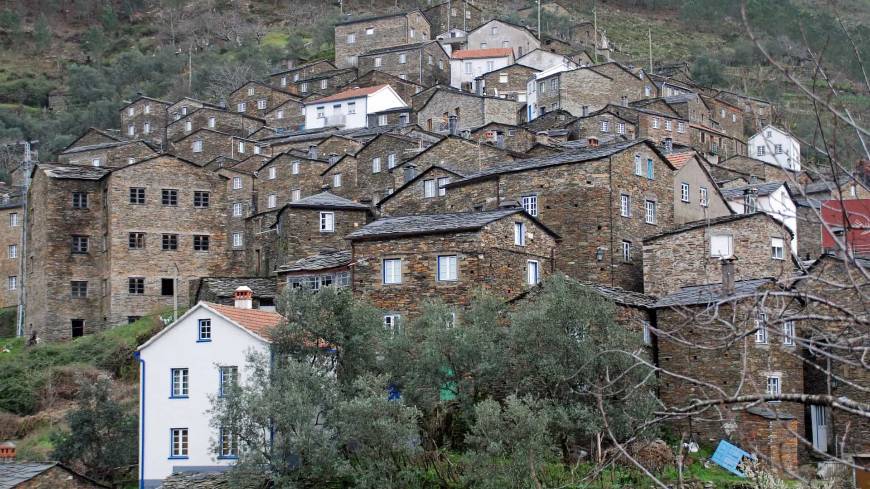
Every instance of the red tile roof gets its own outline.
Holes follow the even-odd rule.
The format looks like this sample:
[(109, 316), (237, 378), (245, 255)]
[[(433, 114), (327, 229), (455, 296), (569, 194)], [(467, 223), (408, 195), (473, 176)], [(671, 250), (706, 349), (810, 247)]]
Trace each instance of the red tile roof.
[(488, 49), (464, 50), (457, 51), (452, 54), (452, 58), (457, 59), (465, 59), (488, 58), (511, 56), (513, 52), (511, 48), (486, 48)]
[(272, 329), (284, 320), (283, 316), (275, 312), (252, 309), (244, 309), (220, 304), (210, 303), (206, 303), (207, 306), (250, 331), (264, 338), (268, 339)]
[(666, 155), (668, 160), (678, 170), (682, 168), (685, 164), (688, 161), (695, 155), (694, 151), (688, 151), (690, 152), (678, 153), (671, 153)]
[(308, 102), (310, 104), (334, 101), (363, 97), (374, 93), (389, 85), (386, 84), (376, 85), (377, 86), (355, 88), (337, 93), (327, 97)]

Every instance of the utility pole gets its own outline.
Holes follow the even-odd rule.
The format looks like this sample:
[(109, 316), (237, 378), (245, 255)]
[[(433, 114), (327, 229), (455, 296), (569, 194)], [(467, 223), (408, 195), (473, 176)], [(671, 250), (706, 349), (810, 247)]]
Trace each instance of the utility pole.
[(180, 272), (178, 266), (174, 261), (175, 273), (173, 289), (173, 323), (178, 319), (178, 292), (179, 278)]
[(593, 49), (594, 63), (597, 64), (598, 62), (598, 45), (597, 12), (597, 4), (593, 2)]
[(651, 75), (653, 72), (653, 66), (652, 47), (651, 28), (648, 28), (648, 40), (649, 62), (649, 71)]
[(19, 264), (19, 286), (16, 335), (20, 337), (24, 335), (26, 295), (27, 255), (27, 230), (29, 218), (28, 209), (28, 199), (31, 175), (33, 150), (33, 146), (40, 141), (30, 141), (26, 140), (17, 143), (24, 146), (24, 153), (22, 165), (24, 166), (24, 180), (22, 200), (23, 214), (20, 243)]
[(192, 41), (190, 45), (189, 43), (189, 64), (188, 68), (189, 72), (188, 83), (188, 92), (190, 93), (192, 86)]
[(537, 25), (538, 23), (538, 37), (540, 43), (542, 38), (541, 23), (541, 18), (542, 0), (538, 0)]

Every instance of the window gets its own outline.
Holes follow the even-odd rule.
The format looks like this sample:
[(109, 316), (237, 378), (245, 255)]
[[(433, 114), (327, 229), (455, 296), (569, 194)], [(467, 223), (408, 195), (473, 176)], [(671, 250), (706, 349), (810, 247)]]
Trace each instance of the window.
[(277, 167), (273, 166), (268, 168), (267, 173), (267, 178), (271, 180), (275, 179), (277, 175)]
[(525, 228), (525, 224), (522, 222), (514, 222), (514, 244), (518, 246), (525, 246), (525, 234), (526, 236)]
[(210, 237), (207, 235), (193, 235), (193, 247), (194, 251), (208, 251), (210, 246)]
[(243, 214), (243, 208), (242, 203), (236, 202), (237, 203), (233, 203), (233, 216), (236, 217), (241, 217)]
[(672, 121), (668, 119), (666, 120), (665, 121), (665, 130), (668, 131), (672, 131)]
[(380, 157), (376, 157), (372, 159), (372, 173), (380, 173), (381, 169), (381, 161)]
[(238, 152), (243, 154), (247, 151), (246, 150), (245, 142), (240, 141), (238, 144)]
[(129, 116), (133, 116), (135, 113), (135, 108), (131, 106), (127, 110), (127, 115)]
[(365, 31), (366, 35), (373, 35), (374, 33), (374, 29), (373, 27), (369, 27), (368, 29), (367, 27)]
[(354, 102), (348, 102), (347, 105), (347, 114), (355, 114), (356, 112), (356, 103)]
[(645, 85), (644, 90), (644, 96), (648, 96), (647, 97), (651, 96), (652, 91), (651, 86), (647, 85)]
[(433, 179), (428, 179), (423, 181), (424, 187), (424, 198), (432, 198), (436, 196), (436, 181)]
[(525, 196), (522, 196), (521, 201), (523, 209), (531, 216), (537, 216), (538, 214), (537, 195), (529, 195)]
[(238, 189), (242, 189), (242, 181), (241, 177), (233, 177), (233, 189), (238, 190)]
[(151, 127), (150, 122), (145, 122), (143, 126), (143, 131), (145, 134), (149, 134), (151, 129)]
[(401, 259), (383, 259), (383, 284), (398, 284), (402, 283)]
[(134, 163), (135, 161), (135, 159), (131, 157), (127, 159), (127, 164), (129, 165)]
[(623, 193), (620, 197), (620, 215), (623, 217), (631, 217), (631, 197)]
[(781, 238), (772, 238), (771, 240), (772, 258), (778, 260), (784, 260), (784, 240)]
[(621, 122), (617, 123), (617, 133), (621, 135), (624, 135), (625, 133), (625, 123)]
[(643, 341), (644, 345), (652, 345), (652, 332), (650, 328), (650, 323), (647, 321), (642, 321)]
[[(346, 43), (349, 44), (354, 44), (356, 41), (355, 34), (353, 33), (349, 34), (348, 34), (346, 38)], [(286, 79), (281, 80), (284, 81), (286, 81)]]
[(488, 47), (487, 43), (485, 42), (481, 42), (480, 45), (480, 49), (484, 49)]
[(71, 334), (73, 338), (80, 337), (84, 335), (84, 331), (85, 321), (82, 319), (71, 319)]
[(221, 428), (220, 431), (220, 438), (219, 459), (234, 459), (238, 457), (238, 436), (230, 430)]
[(128, 277), (128, 293), (132, 295), (144, 295), (145, 284), (144, 283), (145, 279), (141, 277)]
[(182, 106), (181, 109), (181, 115), (187, 115), (188, 113), (188, 107), (186, 106)]
[(161, 199), (162, 205), (167, 206), (177, 206), (177, 190), (173, 189), (162, 189), (162, 195)]
[(341, 173), (337, 173), (333, 175), (333, 188), (337, 188), (342, 186), (342, 175)]
[(655, 178), (654, 165), (653, 159), (649, 158), (651, 159), (647, 159), (647, 177), (649, 180), (653, 180)]
[(680, 133), (684, 133), (685, 131), (685, 123), (683, 122), (678, 122), (677, 127), (677, 132)]
[(127, 130), (128, 136), (134, 136), (135, 134), (135, 126), (131, 124), (132, 125), (128, 125), (128, 132)]
[(8, 245), (8, 258), (13, 259), (17, 258), (17, 245)]
[(398, 314), (385, 314), (384, 317), (384, 328), (389, 331), (393, 334), (397, 334), (401, 333), (401, 316)]
[(535, 260), (527, 260), (527, 285), (537, 285), (540, 281), (539, 262)]
[[(300, 91), (303, 93), (308, 92), (308, 83), (306, 82), (302, 82), (300, 85)], [(318, 116), (321, 117), (322, 110), (318, 110)], [(323, 109), (321, 108), (320, 108), (318, 109)]]
[(267, 100), (263, 99), (261, 99), (257, 101), (257, 109), (260, 110), (265, 110), (267, 107)]
[(389, 153), (387, 159), (388, 157), (388, 168), (391, 169), (395, 167), (396, 165), (397, 158), (395, 153)]
[(283, 109), (276, 111), (276, 119), (280, 120), (283, 119), (284, 119), (284, 111)]
[(277, 195), (275, 194), (269, 194), (267, 198), (267, 207), (270, 208), (275, 208), (277, 205)]
[(211, 319), (198, 319), (198, 341), (211, 341), (212, 337), (212, 330)]
[(438, 191), (438, 196), (442, 196), (446, 195), (446, 188), (444, 188), (450, 181), (449, 177), (442, 177), (437, 179)]
[[(777, 397), (781, 395), (781, 380), (780, 376), (768, 376), (766, 384), (766, 393), (771, 396), (777, 396)], [(767, 401), (770, 402), (780, 402), (777, 400)]]
[(382, 65), (382, 58), (380, 57), (375, 57), (374, 60), (374, 66), (377, 67), (381, 67)]
[(656, 202), (647, 200), (645, 202), (646, 215), (645, 216), (645, 222), (648, 224), (656, 224), (656, 218), (657, 220), (656, 211)]
[(781, 144), (775, 144), (774, 149), (775, 154), (781, 154), (783, 153), (783, 149)]
[(72, 192), (72, 207), (82, 209), (88, 207), (88, 202), (87, 193), (83, 192)]
[(74, 298), (83, 298), (87, 297), (87, 288), (88, 281), (71, 281), (71, 296)]
[(72, 242), (71, 249), (72, 253), (77, 254), (87, 254), (89, 247), (89, 238), (86, 236), (72, 236)]
[(322, 79), (320, 82), (320, 87), (321, 89), (325, 89), (328, 88), (328, 79)]
[(334, 232), (334, 212), (320, 212), (320, 232)]
[(602, 133), (606, 133), (609, 132), (609, 121), (605, 120), (602, 120), (601, 123), (601, 131)]
[(465, 18), (467, 19), (471, 19), (471, 11), (469, 10), (465, 10)]
[(247, 91), (247, 95), (249, 96), (253, 96), (255, 93), (254, 87), (248, 87)]
[(657, 117), (653, 117), (652, 120), (652, 128), (654, 129), (658, 129), (659, 127), (659, 120)]
[(173, 251), (178, 249), (178, 234), (162, 234), (162, 250)]
[(293, 161), (291, 165), (291, 174), (295, 175), (299, 174), (300, 170), (300, 162), (298, 161)]
[(242, 233), (232, 233), (232, 246), (235, 248), (239, 248), (243, 246), (243, 237)]
[(301, 190), (299, 189), (295, 189), (291, 191), (291, 201), (297, 201), (301, 199)]
[(378, 125), (380, 126), (384, 126), (388, 124), (388, 119), (387, 115), (383, 114), (382, 115), (378, 115)]
[(472, 74), (472, 63), (470, 62), (464, 62), (464, 73), (467, 74)]
[(708, 206), (708, 189), (705, 187), (700, 187), (700, 198), (699, 196), (701, 206), (706, 207)]
[[(219, 366), (219, 396), (224, 397), (238, 382), (238, 366)], [(210, 321), (209, 319), (199, 321)], [(211, 333), (209, 328), (209, 339)]]
[(765, 147), (762, 145), (758, 145), (757, 148), (757, 155), (758, 157), (762, 157), (765, 156)]
[(203, 141), (201, 140), (196, 140), (192, 142), (192, 152), (197, 153), (201, 153), (203, 150)]
[(208, 120), (208, 127), (211, 128), (215, 128), (216, 126), (216, 118), (214, 117), (209, 117)]
[(783, 344), (791, 346), (795, 344), (795, 326), (793, 321), (788, 320), (783, 323)]
[(239, 102), (237, 105), (237, 112), (245, 112), (246, 110), (246, 103), (244, 102)]
[(498, 35), (498, 26), (492, 26), (491, 29), (491, 36), (495, 36)]
[(99, 158), (96, 158), (92, 159), (92, 166), (96, 167), (100, 167), (101, 165), (101, 159)]
[(161, 295), (166, 296), (173, 296), (175, 291), (175, 278), (161, 278)]
[(456, 255), (450, 255), (446, 256), (437, 256), (437, 281), (457, 281), (457, 268), (458, 260)]
[(632, 245), (630, 241), (622, 241), (622, 257), (624, 262), (631, 262), (631, 251)]
[(11, 213), (9, 214), (10, 222), (10, 227), (17, 227), (19, 222), (18, 217), (18, 213)]
[(406, 55), (405, 53), (400, 53), (399, 56), (399, 64), (404, 64), (407, 62)]
[(12, 291), (17, 290), (17, 276), (9, 276), (8, 279), (8, 290)]
[(170, 458), (188, 458), (188, 428), (171, 428), (171, 453)]
[(768, 344), (768, 337), (766, 323), (766, 315), (760, 312), (756, 314), (755, 324), (756, 328), (755, 342), (759, 344)]
[(688, 183), (683, 182), (682, 184), (681, 182), (681, 188), (680, 192), (681, 196), (681, 201), (687, 203), (690, 201), (690, 187)]
[(210, 193), (206, 191), (194, 191), (193, 196), (193, 203), (195, 208), (208, 208), (210, 201)]
[(710, 239), (710, 248), (711, 246), (710, 256), (713, 257), (726, 258), (731, 256), (733, 251), (732, 245), (733, 241), (731, 235), (712, 235)]
[(145, 233), (139, 232), (130, 232), (128, 235), (128, 249), (144, 249), (145, 245)]
[(192, 122), (190, 121), (186, 121), (184, 126), (185, 130), (185, 132), (191, 132), (192, 130)]
[(500, 73), (499, 76), (499, 83), (502, 84), (507, 84), (509, 81), (509, 75), (506, 73)]

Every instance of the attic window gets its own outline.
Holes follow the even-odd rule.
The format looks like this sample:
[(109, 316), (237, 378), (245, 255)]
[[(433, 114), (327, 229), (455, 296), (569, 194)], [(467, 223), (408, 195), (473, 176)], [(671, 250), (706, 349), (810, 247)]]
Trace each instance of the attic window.
[(367, 27), (365, 31), (366, 35), (373, 35), (374, 33), (374, 28), (372, 27)]

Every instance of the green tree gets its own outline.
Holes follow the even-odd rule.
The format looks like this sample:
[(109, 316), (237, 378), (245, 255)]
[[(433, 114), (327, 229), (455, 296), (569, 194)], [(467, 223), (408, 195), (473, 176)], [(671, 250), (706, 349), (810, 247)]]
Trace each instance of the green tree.
[(53, 457), (65, 463), (80, 464), (86, 468), (87, 475), (111, 483), (127, 479), (137, 459), (137, 417), (129, 406), (120, 403), (112, 397), (113, 388), (111, 380), (105, 378), (101, 378), (94, 383), (83, 381), (79, 384), (79, 392), (74, 409), (67, 414), (66, 420), (70, 430), (53, 435), (54, 450)]
[(38, 52), (43, 53), (47, 51), (51, 47), (52, 35), (51, 28), (44, 13), (41, 13), (36, 22), (34, 29), (34, 39), (36, 48)]
[(700, 56), (693, 64), (691, 68), (692, 75), (695, 82), (703, 86), (710, 87), (714, 87), (721, 86), (725, 83), (725, 79), (721, 63), (717, 60), (706, 56)]
[(117, 14), (113, 6), (109, 4), (110, 5), (105, 5), (100, 13), (100, 22), (105, 32), (114, 33), (118, 29), (119, 21)]
[(104, 31), (101, 27), (95, 26), (88, 29), (82, 37), (82, 41), (81, 42), (83, 50), (97, 60), (101, 60), (108, 47), (109, 43)]
[(9, 9), (0, 10), (0, 28), (4, 29), (14, 36), (18, 34), (21, 28), (21, 18), (19, 14), (13, 10)]

